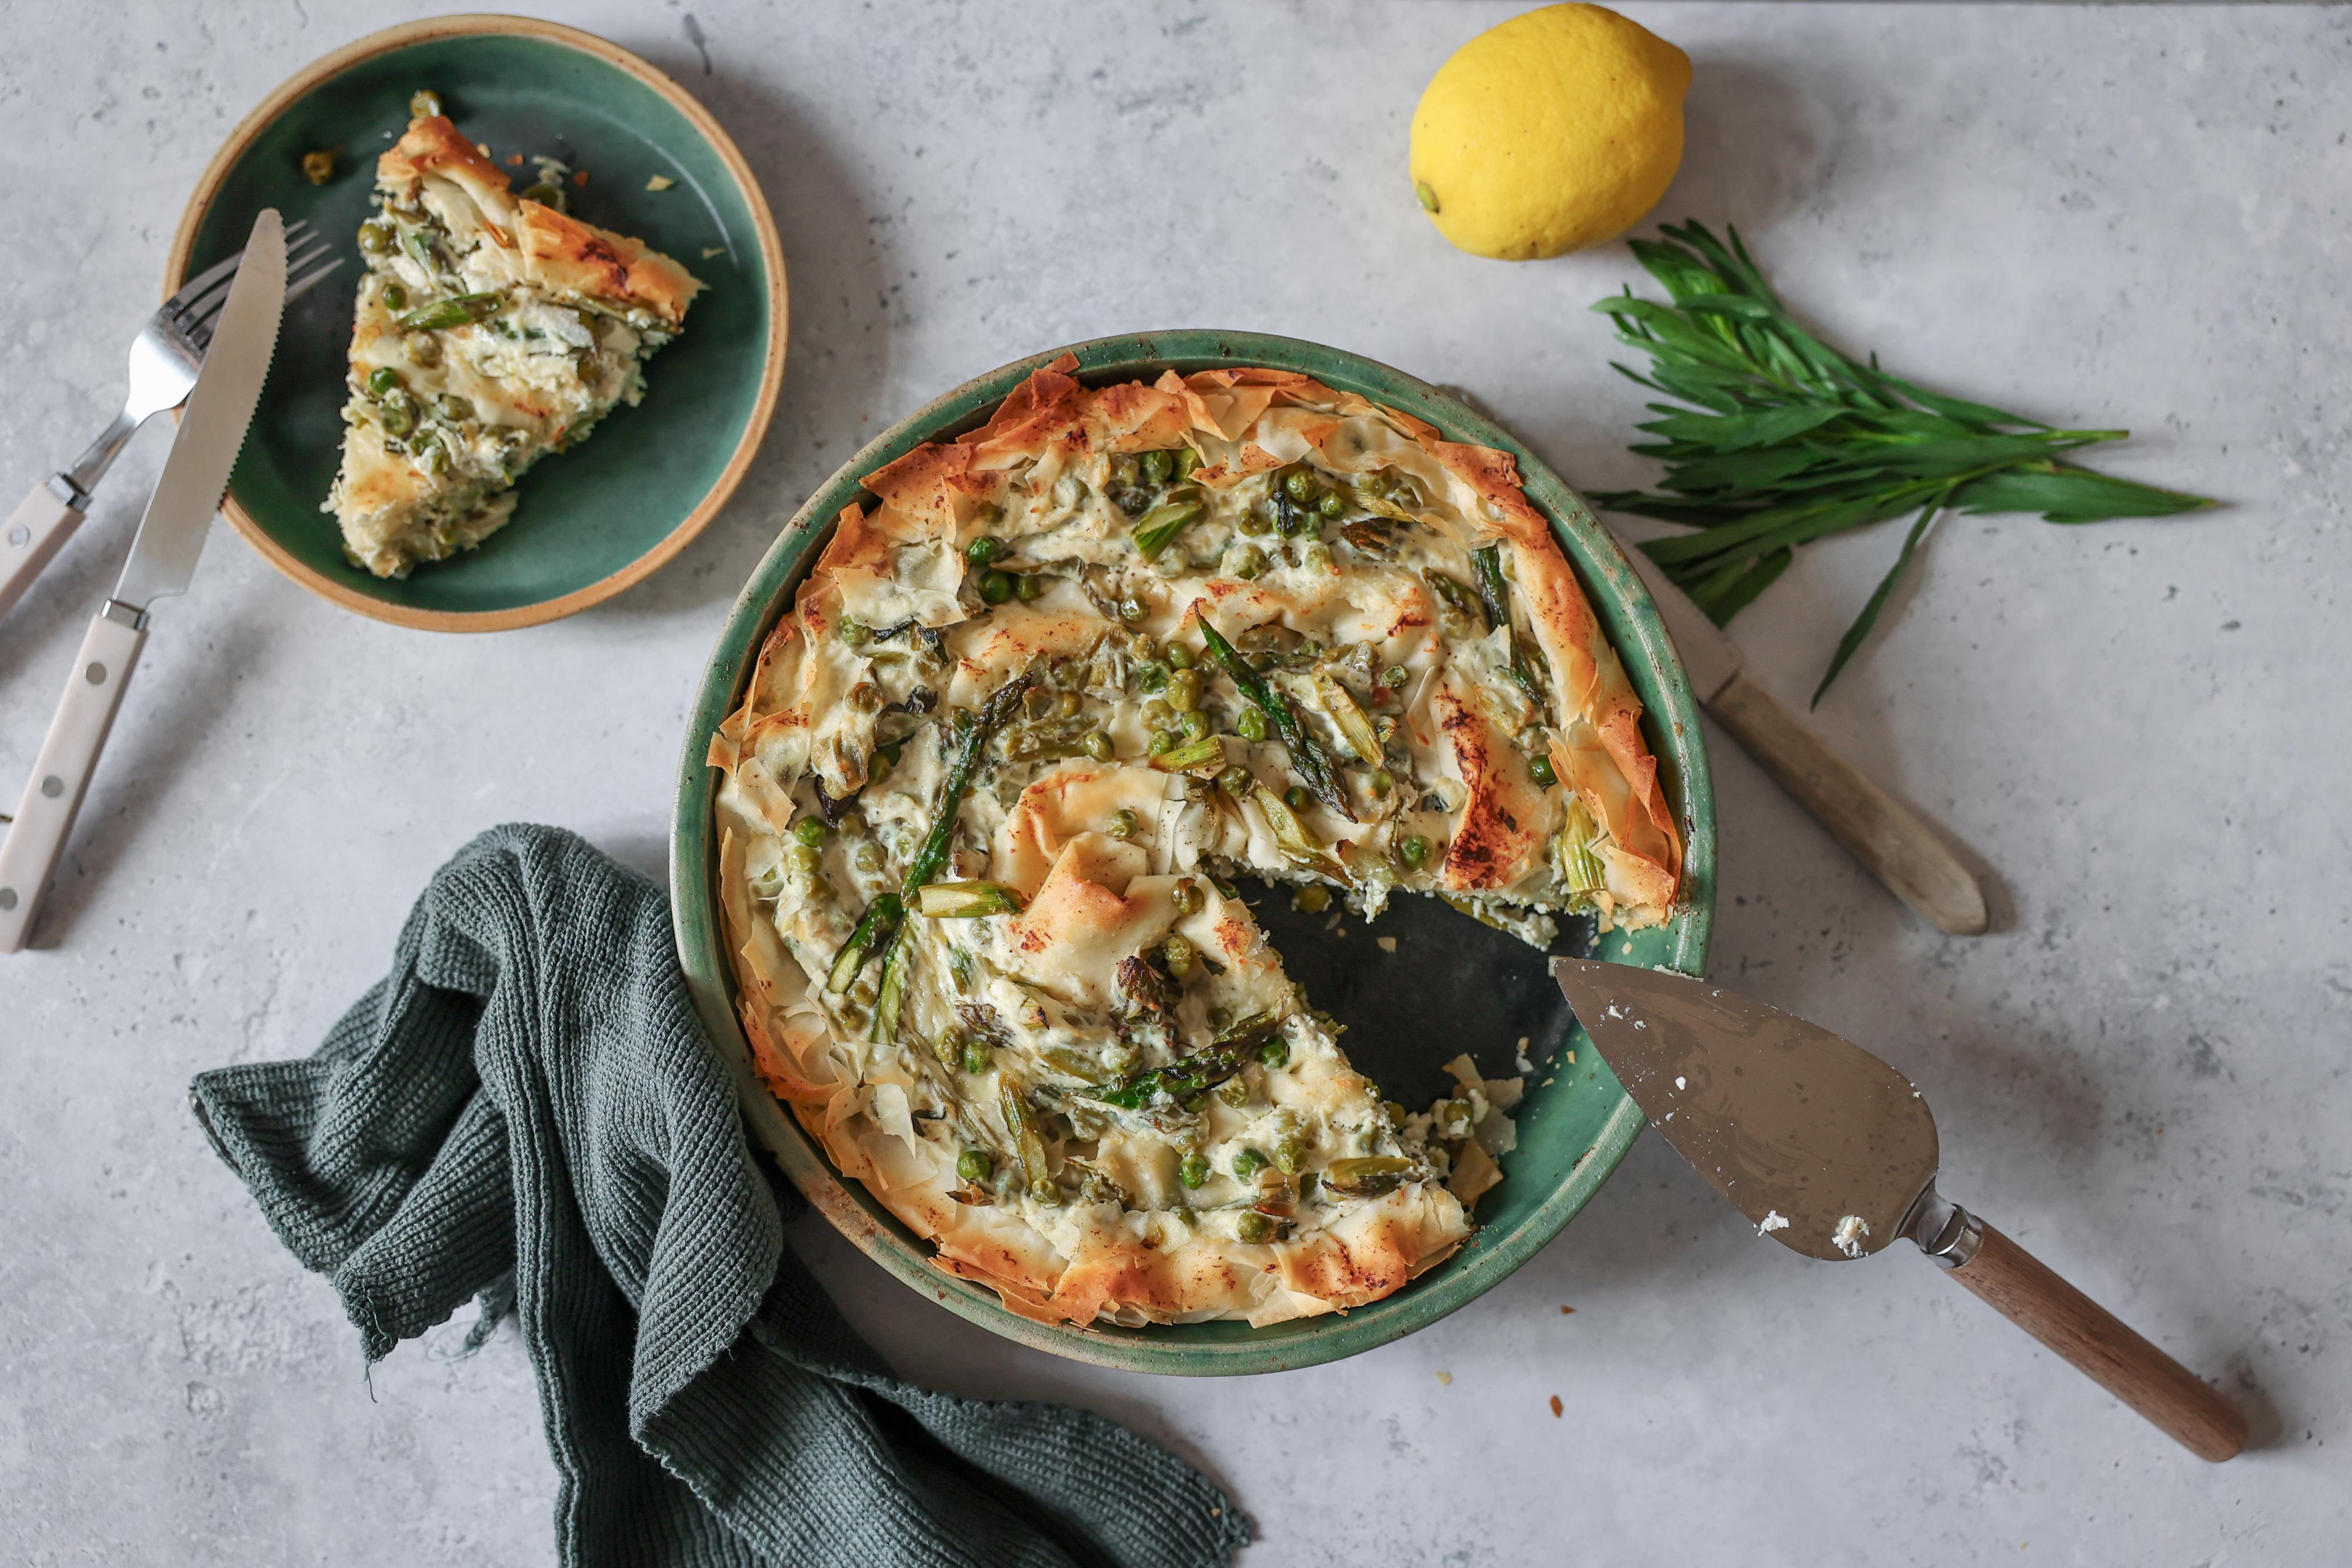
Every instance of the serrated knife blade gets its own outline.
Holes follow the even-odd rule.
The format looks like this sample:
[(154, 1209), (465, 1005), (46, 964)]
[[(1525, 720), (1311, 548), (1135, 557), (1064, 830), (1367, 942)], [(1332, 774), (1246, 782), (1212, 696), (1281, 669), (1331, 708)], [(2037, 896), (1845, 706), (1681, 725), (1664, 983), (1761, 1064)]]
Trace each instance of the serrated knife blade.
[(150, 499), (113, 595), (116, 602), (143, 612), (158, 598), (185, 592), (252, 418), (273, 356), (284, 303), (287, 272), (283, 224), (275, 209), (265, 209), (257, 220), (162, 474)]

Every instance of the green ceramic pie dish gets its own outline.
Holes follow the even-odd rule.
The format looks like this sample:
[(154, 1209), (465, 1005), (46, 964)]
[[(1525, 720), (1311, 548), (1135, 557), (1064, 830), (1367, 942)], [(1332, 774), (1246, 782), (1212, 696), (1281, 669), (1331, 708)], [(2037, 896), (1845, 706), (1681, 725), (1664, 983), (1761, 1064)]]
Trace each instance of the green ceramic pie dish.
[[(323, 285), (288, 307), (272, 368), (222, 510), (252, 546), (302, 585), (362, 615), (425, 629), (485, 632), (553, 619), (584, 608), (640, 581), (683, 549), (728, 500), (753, 456), (772, 414), (785, 355), (786, 299), (782, 254), (765, 200), (738, 150), (710, 115), (673, 80), (627, 50), (572, 28), (512, 16), (446, 16), (379, 32), (317, 61), (281, 86), (230, 134), (192, 194), (168, 260), (164, 291), (236, 250), (262, 206), (311, 224), (347, 260)], [(457, 126), (507, 166), (514, 154), (552, 154), (589, 177), (570, 193), (576, 216), (642, 239), (679, 261), (709, 287), (692, 304), (682, 336), (649, 361), (645, 402), (615, 411), (586, 443), (527, 472), (513, 521), (477, 549), (389, 581), (346, 563), (333, 517), (320, 510), (338, 467), (360, 225), (370, 214), (375, 158), (406, 129), (410, 95), (422, 87), (437, 92)], [(333, 176), (314, 186), (301, 170), (306, 153), (334, 149)]]
[[(1537, 954), (1507, 938), (1449, 966), (1447, 927), (1497, 939), (1433, 900), (1401, 899), (1378, 930), (1402, 915), (1436, 945), (1405, 950), (1439, 967), (1425, 984), (1457, 990), (1475, 1007), (1486, 994), (1515, 999), (1520, 1022), (1495, 1031), (1498, 1018), (1480, 1012), (1483, 1029), (1507, 1037), (1411, 1042), (1433, 1074), (1441, 1061), (1474, 1049), (1486, 1071), (1508, 1071), (1516, 1028), (1545, 1068), (1530, 1078), (1504, 1182), (1480, 1203), (1477, 1232), (1454, 1256), (1388, 1298), (1348, 1311), (1256, 1329), (1236, 1321), (1133, 1329), (1039, 1324), (1006, 1310), (992, 1291), (940, 1271), (929, 1248), (854, 1182), (844, 1182), (781, 1103), (755, 1079), (735, 1011), (735, 978), (722, 942), (712, 809), (718, 774), (704, 763), (709, 735), (740, 701), (759, 649), (847, 503), (874, 501), (858, 479), (919, 445), (976, 428), (1019, 382), (1066, 351), (1077, 356), (1082, 379), (1098, 384), (1244, 363), (1299, 371), (1428, 421), (1451, 438), (1502, 448), (1517, 458), (1528, 500), (1549, 520), (1644, 704), (1643, 730), (1686, 836), (1685, 901), (1666, 926), (1600, 938), (1598, 957), (1699, 973), (1711, 924), (1717, 834), (1696, 705), (1670, 640), (1638, 578), (1580, 497), (1503, 430), (1425, 382), (1340, 350), (1271, 335), (1187, 330), (1101, 339), (1012, 363), (946, 395), (894, 426), (842, 467), (792, 520), (735, 603), (695, 700), (681, 756), (671, 848), (672, 900), (678, 949), (698, 1013), (736, 1073), (749, 1125), (798, 1187), (861, 1250), (914, 1289), (963, 1317), (1017, 1342), (1074, 1359), (1135, 1371), (1184, 1374), (1252, 1374), (1328, 1362), (1389, 1342), (1448, 1314), (1499, 1283), (1559, 1232), (1614, 1170), (1643, 1122), (1641, 1113), (1566, 1015)], [(1277, 922), (1271, 933), (1296, 973), (1316, 960)], [(1312, 981), (1317, 1002), (1349, 1022), (1376, 1023)], [(1365, 1064), (1386, 1084), (1391, 1068)]]

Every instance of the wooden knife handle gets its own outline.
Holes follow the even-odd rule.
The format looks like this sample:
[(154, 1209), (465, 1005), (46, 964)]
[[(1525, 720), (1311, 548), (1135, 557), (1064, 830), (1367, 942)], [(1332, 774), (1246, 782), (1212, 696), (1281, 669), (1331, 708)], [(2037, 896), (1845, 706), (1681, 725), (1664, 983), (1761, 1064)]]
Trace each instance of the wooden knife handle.
[(1947, 932), (1967, 935), (1981, 934), (1990, 924), (1986, 901), (1978, 881), (1925, 823), (1839, 755), (1744, 672), (1737, 673), (1706, 705), (1779, 784), (1811, 813), (1849, 852), (1914, 910)]
[(46, 481), (35, 487), (0, 527), (0, 616), (8, 611), (84, 520), (84, 512), (54, 492)]
[(1999, 1231), (1969, 1216), (1981, 1237), (1972, 1255), (1948, 1270), (1956, 1280), (2202, 1459), (2225, 1461), (2244, 1449), (2249, 1433), (2245, 1417), (2213, 1389)]

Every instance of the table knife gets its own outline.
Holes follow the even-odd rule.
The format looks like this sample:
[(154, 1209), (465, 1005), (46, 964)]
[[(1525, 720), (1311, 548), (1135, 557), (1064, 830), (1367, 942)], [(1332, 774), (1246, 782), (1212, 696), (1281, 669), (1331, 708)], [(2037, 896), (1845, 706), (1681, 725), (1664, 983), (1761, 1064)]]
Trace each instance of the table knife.
[(275, 209), (264, 209), (255, 225), (173, 443), (112, 595), (91, 622), (0, 852), (0, 953), (21, 951), (63, 849), (146, 637), (150, 611), (156, 599), (185, 592), (256, 406), (274, 351), (286, 290), (287, 268), (283, 225)]
[(1845, 760), (1745, 673), (1742, 650), (1637, 545), (1619, 542), (1658, 607), (1699, 700), (1759, 764), (1892, 892), (1929, 922), (1953, 934), (1980, 934), (1990, 922), (1980, 885), (1926, 823)]
[(1840, 1262), (1871, 1256), (1901, 1237), (1910, 1239), (1955, 1279), (2200, 1458), (2219, 1463), (2242, 1450), (2248, 1435), (2243, 1416), (2201, 1381), (2008, 1238), (1937, 1191), (1939, 1149), (1932, 1114), (1915, 1085), (1872, 1053), (1805, 1020), (1699, 979), (1620, 964), (1557, 958), (1550, 969), (1593, 1046), (1656, 1130), (1763, 1234), (1806, 1257)]

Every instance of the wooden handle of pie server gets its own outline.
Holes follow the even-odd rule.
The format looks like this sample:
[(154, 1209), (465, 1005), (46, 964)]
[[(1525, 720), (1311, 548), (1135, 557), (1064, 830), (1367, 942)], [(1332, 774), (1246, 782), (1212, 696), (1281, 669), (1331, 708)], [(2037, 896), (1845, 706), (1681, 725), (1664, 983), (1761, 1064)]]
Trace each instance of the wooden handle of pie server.
[(2216, 1391), (1993, 1227), (1978, 1221), (1982, 1236), (1972, 1256), (1948, 1270), (1957, 1281), (2201, 1458), (2221, 1463), (2243, 1450), (2249, 1436), (2245, 1417)]

